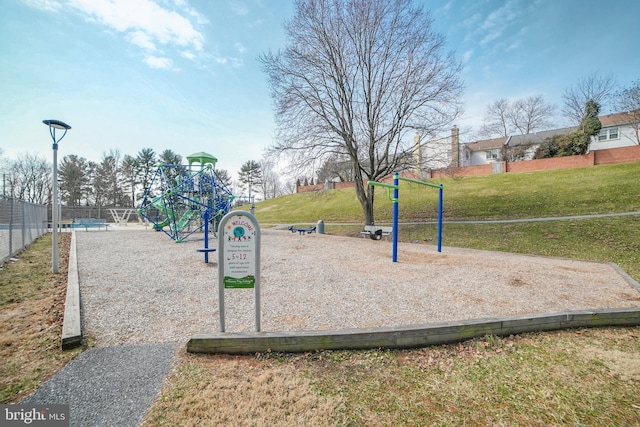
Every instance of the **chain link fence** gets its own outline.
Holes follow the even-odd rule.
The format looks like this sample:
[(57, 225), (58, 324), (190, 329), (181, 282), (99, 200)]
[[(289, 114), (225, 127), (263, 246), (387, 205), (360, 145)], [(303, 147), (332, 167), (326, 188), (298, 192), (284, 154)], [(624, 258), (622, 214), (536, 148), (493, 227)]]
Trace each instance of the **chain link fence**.
[(3, 262), (17, 253), (48, 231), (48, 211), (47, 206), (30, 203), (10, 197), (0, 196), (0, 262)]

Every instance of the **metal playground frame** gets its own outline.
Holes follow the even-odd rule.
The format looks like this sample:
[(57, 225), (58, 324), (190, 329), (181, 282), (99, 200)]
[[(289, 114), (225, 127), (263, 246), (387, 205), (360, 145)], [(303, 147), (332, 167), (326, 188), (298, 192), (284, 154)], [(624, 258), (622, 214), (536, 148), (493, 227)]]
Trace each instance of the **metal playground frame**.
[(214, 233), (221, 218), (230, 211), (234, 197), (231, 192), (215, 173), (214, 165), (217, 159), (206, 153), (197, 153), (187, 157), (189, 165), (160, 164), (157, 169), (151, 182), (137, 211), (140, 216), (145, 218), (152, 223), (155, 230), (163, 232), (177, 242), (183, 241), (197, 231), (203, 230), (206, 223), (211, 223)]
[(389, 193), (393, 189), (393, 197), (389, 196), (390, 200), (393, 202), (393, 228), (392, 235), (393, 239), (392, 252), (392, 262), (397, 262), (398, 231), (399, 201), (399, 180), (401, 180), (417, 184), (431, 187), (439, 189), (438, 216), (438, 229), (437, 248), (438, 252), (442, 252), (442, 235), (443, 213), (443, 184), (433, 184), (428, 182), (416, 180), (399, 176), (398, 172), (394, 172), (393, 177), (393, 184), (382, 183), (374, 181), (368, 181), (368, 186), (377, 186), (386, 188)]

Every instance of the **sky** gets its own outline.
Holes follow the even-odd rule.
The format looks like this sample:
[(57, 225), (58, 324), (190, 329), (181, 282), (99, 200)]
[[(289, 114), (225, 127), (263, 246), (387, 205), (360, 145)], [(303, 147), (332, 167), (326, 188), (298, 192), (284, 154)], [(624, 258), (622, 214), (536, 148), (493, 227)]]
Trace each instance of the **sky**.
[[(142, 148), (152, 148), (158, 154), (168, 148), (183, 156), (203, 151), (218, 158), (217, 168), (227, 170), (233, 179), (244, 162), (261, 159), (265, 150), (273, 141), (275, 124), (268, 82), (257, 58), (268, 50), (277, 51), (285, 46), (284, 22), (294, 16), (293, 0), (0, 0), (0, 147), (4, 160), (28, 154), (51, 158), (52, 139), (42, 119), (59, 119), (73, 127), (59, 144), (58, 157), (73, 154), (98, 162), (113, 149), (135, 157)], [(627, 87), (640, 78), (640, 25), (640, 0), (595, 0), (415, 0), (432, 14), (434, 29), (446, 38), (446, 49), (452, 51), (463, 66), (465, 114), (455, 122), (467, 136), (479, 128), (486, 106), (499, 98), (516, 99), (538, 94), (559, 107), (563, 91), (590, 74), (613, 75), (620, 85)]]

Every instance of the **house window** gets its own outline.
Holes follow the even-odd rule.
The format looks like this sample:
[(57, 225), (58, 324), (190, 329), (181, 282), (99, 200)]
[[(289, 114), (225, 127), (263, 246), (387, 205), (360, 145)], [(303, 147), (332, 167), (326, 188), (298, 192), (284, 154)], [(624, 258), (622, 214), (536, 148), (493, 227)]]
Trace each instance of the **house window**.
[(619, 130), (616, 126), (616, 128), (605, 128), (601, 129), (598, 135), (598, 141), (604, 141), (608, 140), (617, 139), (619, 138)]
[(498, 157), (498, 150), (490, 150), (486, 152), (486, 159), (488, 160), (497, 159)]

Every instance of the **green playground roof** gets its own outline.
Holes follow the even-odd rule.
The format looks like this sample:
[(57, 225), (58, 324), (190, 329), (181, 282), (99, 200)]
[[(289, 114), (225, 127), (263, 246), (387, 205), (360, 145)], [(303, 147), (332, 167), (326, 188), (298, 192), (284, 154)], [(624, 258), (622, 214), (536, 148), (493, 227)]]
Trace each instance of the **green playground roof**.
[(190, 166), (193, 163), (199, 163), (203, 165), (207, 164), (211, 164), (215, 166), (217, 159), (212, 155), (205, 152), (200, 152), (192, 154), (186, 157)]

